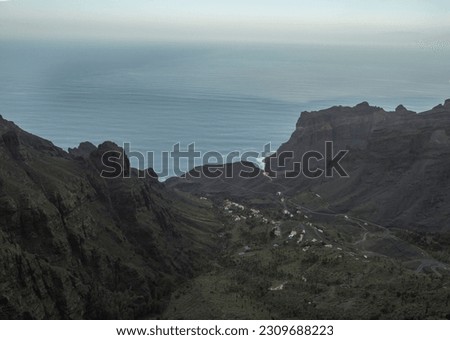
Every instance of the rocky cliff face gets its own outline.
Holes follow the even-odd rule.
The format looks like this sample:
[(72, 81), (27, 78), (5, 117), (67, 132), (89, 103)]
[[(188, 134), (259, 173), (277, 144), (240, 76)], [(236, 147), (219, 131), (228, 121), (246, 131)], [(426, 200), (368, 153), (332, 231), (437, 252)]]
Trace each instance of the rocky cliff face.
[(166, 298), (176, 283), (190, 277), (196, 269), (198, 253), (206, 255), (214, 249), (213, 231), (220, 225), (210, 211), (203, 213), (211, 218), (208, 223), (193, 220), (188, 214), (204, 209), (169, 192), (153, 177), (137, 178), (137, 170), (125, 168), (123, 172), (130, 172), (130, 178), (104, 179), (99, 175), (104, 166), (100, 159), (105, 151), (116, 150), (125, 157), (124, 164), (130, 164), (119, 147), (108, 142), (96, 147), (87, 142), (68, 153), (47, 141), (23, 131), (12, 123), (0, 117), (0, 318), (46, 318), (78, 319), (83, 318), (134, 318), (161, 313)]
[(310, 149), (324, 152), (324, 141), (333, 141), (335, 153), (343, 149), (350, 151), (342, 163), (348, 174), (349, 178), (341, 178), (335, 172), (333, 177), (310, 180), (301, 176), (295, 180), (283, 179), (283, 169), (275, 167), (278, 181), (286, 186), (291, 194), (304, 190), (313, 190), (324, 196), (330, 203), (330, 208), (341, 212), (352, 211), (385, 225), (409, 228), (426, 228), (434, 231), (448, 229), (450, 196), (450, 142), (450, 100), (429, 111), (417, 114), (399, 106), (395, 112), (387, 112), (380, 108), (372, 107), (365, 102), (354, 107), (336, 107), (321, 111), (301, 114), (296, 130), (288, 142), (281, 146), (279, 152), (290, 150), (295, 152), (294, 160), (299, 161), (302, 154)]

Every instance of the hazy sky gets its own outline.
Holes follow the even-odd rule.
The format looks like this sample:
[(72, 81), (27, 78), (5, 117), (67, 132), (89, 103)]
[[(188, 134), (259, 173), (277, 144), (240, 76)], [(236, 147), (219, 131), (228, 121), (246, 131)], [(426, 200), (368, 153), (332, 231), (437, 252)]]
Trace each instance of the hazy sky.
[(16, 0), (4, 1), (0, 0), (0, 39), (57, 39), (70, 40), (75, 39), (145, 41), (207, 40), (303, 42), (334, 43), (415, 43), (423, 40), (445, 42), (450, 41), (450, 0), (316, 0), (312, 1), (292, 0), (93, 0)]

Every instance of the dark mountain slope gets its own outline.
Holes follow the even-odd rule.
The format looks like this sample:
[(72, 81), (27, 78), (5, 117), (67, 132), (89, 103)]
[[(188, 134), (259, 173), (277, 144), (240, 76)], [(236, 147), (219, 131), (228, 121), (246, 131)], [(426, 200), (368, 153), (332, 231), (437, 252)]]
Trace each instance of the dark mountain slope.
[(200, 253), (204, 256), (215, 250), (215, 231), (221, 226), (210, 207), (170, 193), (155, 178), (138, 179), (136, 170), (124, 169), (131, 172), (131, 178), (104, 179), (99, 176), (102, 169), (101, 155), (107, 150), (123, 151), (112, 143), (103, 143), (98, 148), (86, 142), (69, 154), (47, 141), (23, 131), (1, 117), (0, 127), (0, 318), (132, 318), (161, 313), (166, 299), (176, 283), (190, 277), (206, 260), (197, 260)]

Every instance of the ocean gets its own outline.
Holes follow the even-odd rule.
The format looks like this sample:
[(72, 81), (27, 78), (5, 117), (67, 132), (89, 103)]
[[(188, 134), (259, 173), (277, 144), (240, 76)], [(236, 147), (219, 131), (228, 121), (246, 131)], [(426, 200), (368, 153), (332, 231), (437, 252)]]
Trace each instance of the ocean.
[[(157, 44), (30, 42), (2, 41), (0, 45), (0, 114), (30, 132), (50, 140), (64, 149), (77, 146), (82, 141), (91, 141), (94, 145), (110, 139), (120, 145), (129, 143), (131, 151), (155, 152), (154, 162), (150, 165), (147, 159), (143, 165), (132, 158), (133, 165), (144, 168), (151, 165), (164, 178), (174, 174), (172, 165), (164, 174), (160, 155), (164, 151), (172, 151), (174, 144), (179, 143), (182, 151), (192, 142), (200, 153), (212, 151), (225, 155), (233, 151), (251, 151), (262, 152), (264, 145), (270, 142), (272, 151), (289, 138), (302, 111), (320, 109), (335, 105), (354, 105), (363, 101), (392, 110), (400, 103), (415, 111), (427, 110), (450, 97), (450, 50), (444, 47), (437, 49), (421, 45), (406, 47), (330, 46), (306, 45), (190, 43)], [(196, 166), (203, 161), (198, 158)]]

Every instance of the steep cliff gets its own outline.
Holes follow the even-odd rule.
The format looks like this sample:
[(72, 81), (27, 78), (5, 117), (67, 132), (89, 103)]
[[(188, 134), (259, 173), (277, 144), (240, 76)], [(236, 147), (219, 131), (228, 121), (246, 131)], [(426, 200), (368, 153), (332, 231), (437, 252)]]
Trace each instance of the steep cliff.
[[(409, 228), (425, 228), (432, 231), (448, 229), (450, 197), (449, 193), (450, 185), (450, 100), (429, 111), (417, 114), (399, 106), (395, 112), (387, 112), (382, 109), (363, 103), (353, 107), (334, 107), (323, 111), (302, 113), (296, 128), (289, 141), (282, 145), (277, 153), (288, 151), (294, 151), (294, 161), (300, 161), (303, 154), (311, 149), (324, 153), (324, 141), (333, 141), (335, 155), (340, 150), (348, 150), (348, 154), (342, 161), (343, 168), (348, 172), (348, 178), (343, 178), (334, 172), (332, 177), (328, 178), (309, 179), (302, 175), (295, 179), (284, 179), (284, 169), (277, 166), (276, 156), (266, 162), (274, 166), (277, 181), (285, 186), (291, 195), (306, 189), (317, 192), (330, 202), (330, 208), (342, 212), (352, 211), (385, 225)], [(324, 162), (318, 162), (317, 166), (323, 168)]]

